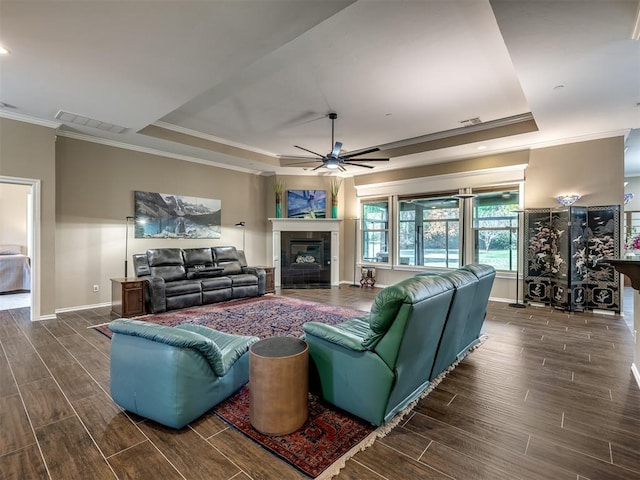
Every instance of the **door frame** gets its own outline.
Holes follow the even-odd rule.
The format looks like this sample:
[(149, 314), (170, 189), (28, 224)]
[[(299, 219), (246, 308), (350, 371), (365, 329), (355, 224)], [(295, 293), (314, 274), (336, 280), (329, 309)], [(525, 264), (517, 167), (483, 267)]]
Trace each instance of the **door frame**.
[(40, 287), (41, 271), (40, 267), (41, 245), (41, 179), (35, 179), (4, 176), (0, 175), (0, 183), (23, 185), (30, 186), (30, 192), (28, 206), (27, 221), (31, 223), (27, 226), (28, 238), (27, 238), (30, 261), (31, 261), (30, 298), (30, 321), (40, 320)]

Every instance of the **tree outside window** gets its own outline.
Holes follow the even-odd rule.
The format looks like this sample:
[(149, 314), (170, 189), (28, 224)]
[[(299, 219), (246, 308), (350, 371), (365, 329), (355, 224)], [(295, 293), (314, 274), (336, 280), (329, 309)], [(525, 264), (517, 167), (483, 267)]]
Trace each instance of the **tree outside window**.
[(459, 208), (457, 199), (450, 197), (440, 197), (438, 198), (421, 198), (399, 199), (399, 254), (398, 263), (402, 265), (445, 267), (454, 268), (460, 266), (459, 243)]
[(474, 236), (474, 261), (491, 265), (498, 270), (515, 271), (518, 259), (518, 218), (519, 196), (518, 190), (502, 190), (497, 192), (481, 193), (474, 200), (473, 216)]

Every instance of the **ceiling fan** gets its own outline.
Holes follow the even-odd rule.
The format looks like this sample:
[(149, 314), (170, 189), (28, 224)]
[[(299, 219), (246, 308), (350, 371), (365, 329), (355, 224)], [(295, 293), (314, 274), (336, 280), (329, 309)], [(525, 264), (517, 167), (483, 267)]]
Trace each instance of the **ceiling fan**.
[(376, 147), (353, 153), (340, 153), (343, 145), (341, 142), (335, 142), (334, 136), (335, 126), (335, 121), (337, 118), (337, 113), (329, 113), (327, 116), (332, 120), (331, 139), (332, 150), (329, 154), (323, 155), (297, 145), (293, 146), (297, 148), (317, 156), (319, 158), (296, 156), (280, 156), (281, 162), (281, 166), (302, 166), (309, 165), (310, 162), (322, 162), (311, 170), (315, 171), (321, 168), (336, 169), (342, 171), (346, 170), (345, 166), (350, 165), (371, 169), (375, 167), (358, 163), (360, 162), (384, 162), (389, 161), (389, 158), (365, 158), (359, 159), (355, 157), (375, 152), (380, 150)]

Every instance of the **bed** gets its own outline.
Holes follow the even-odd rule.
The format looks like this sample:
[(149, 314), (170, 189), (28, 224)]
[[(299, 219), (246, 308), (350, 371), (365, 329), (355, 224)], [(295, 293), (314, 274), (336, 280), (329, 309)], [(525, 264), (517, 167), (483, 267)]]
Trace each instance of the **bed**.
[(30, 290), (31, 274), (30, 258), (22, 253), (22, 247), (15, 245), (0, 245), (0, 293)]

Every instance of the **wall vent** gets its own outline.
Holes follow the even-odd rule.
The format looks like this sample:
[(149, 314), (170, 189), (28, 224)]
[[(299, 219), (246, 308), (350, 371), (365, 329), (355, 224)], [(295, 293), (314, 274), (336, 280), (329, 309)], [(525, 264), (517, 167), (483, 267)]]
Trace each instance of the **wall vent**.
[(97, 129), (113, 133), (120, 134), (124, 133), (128, 128), (97, 120), (84, 116), (60, 110), (56, 113), (55, 118), (63, 122)]

